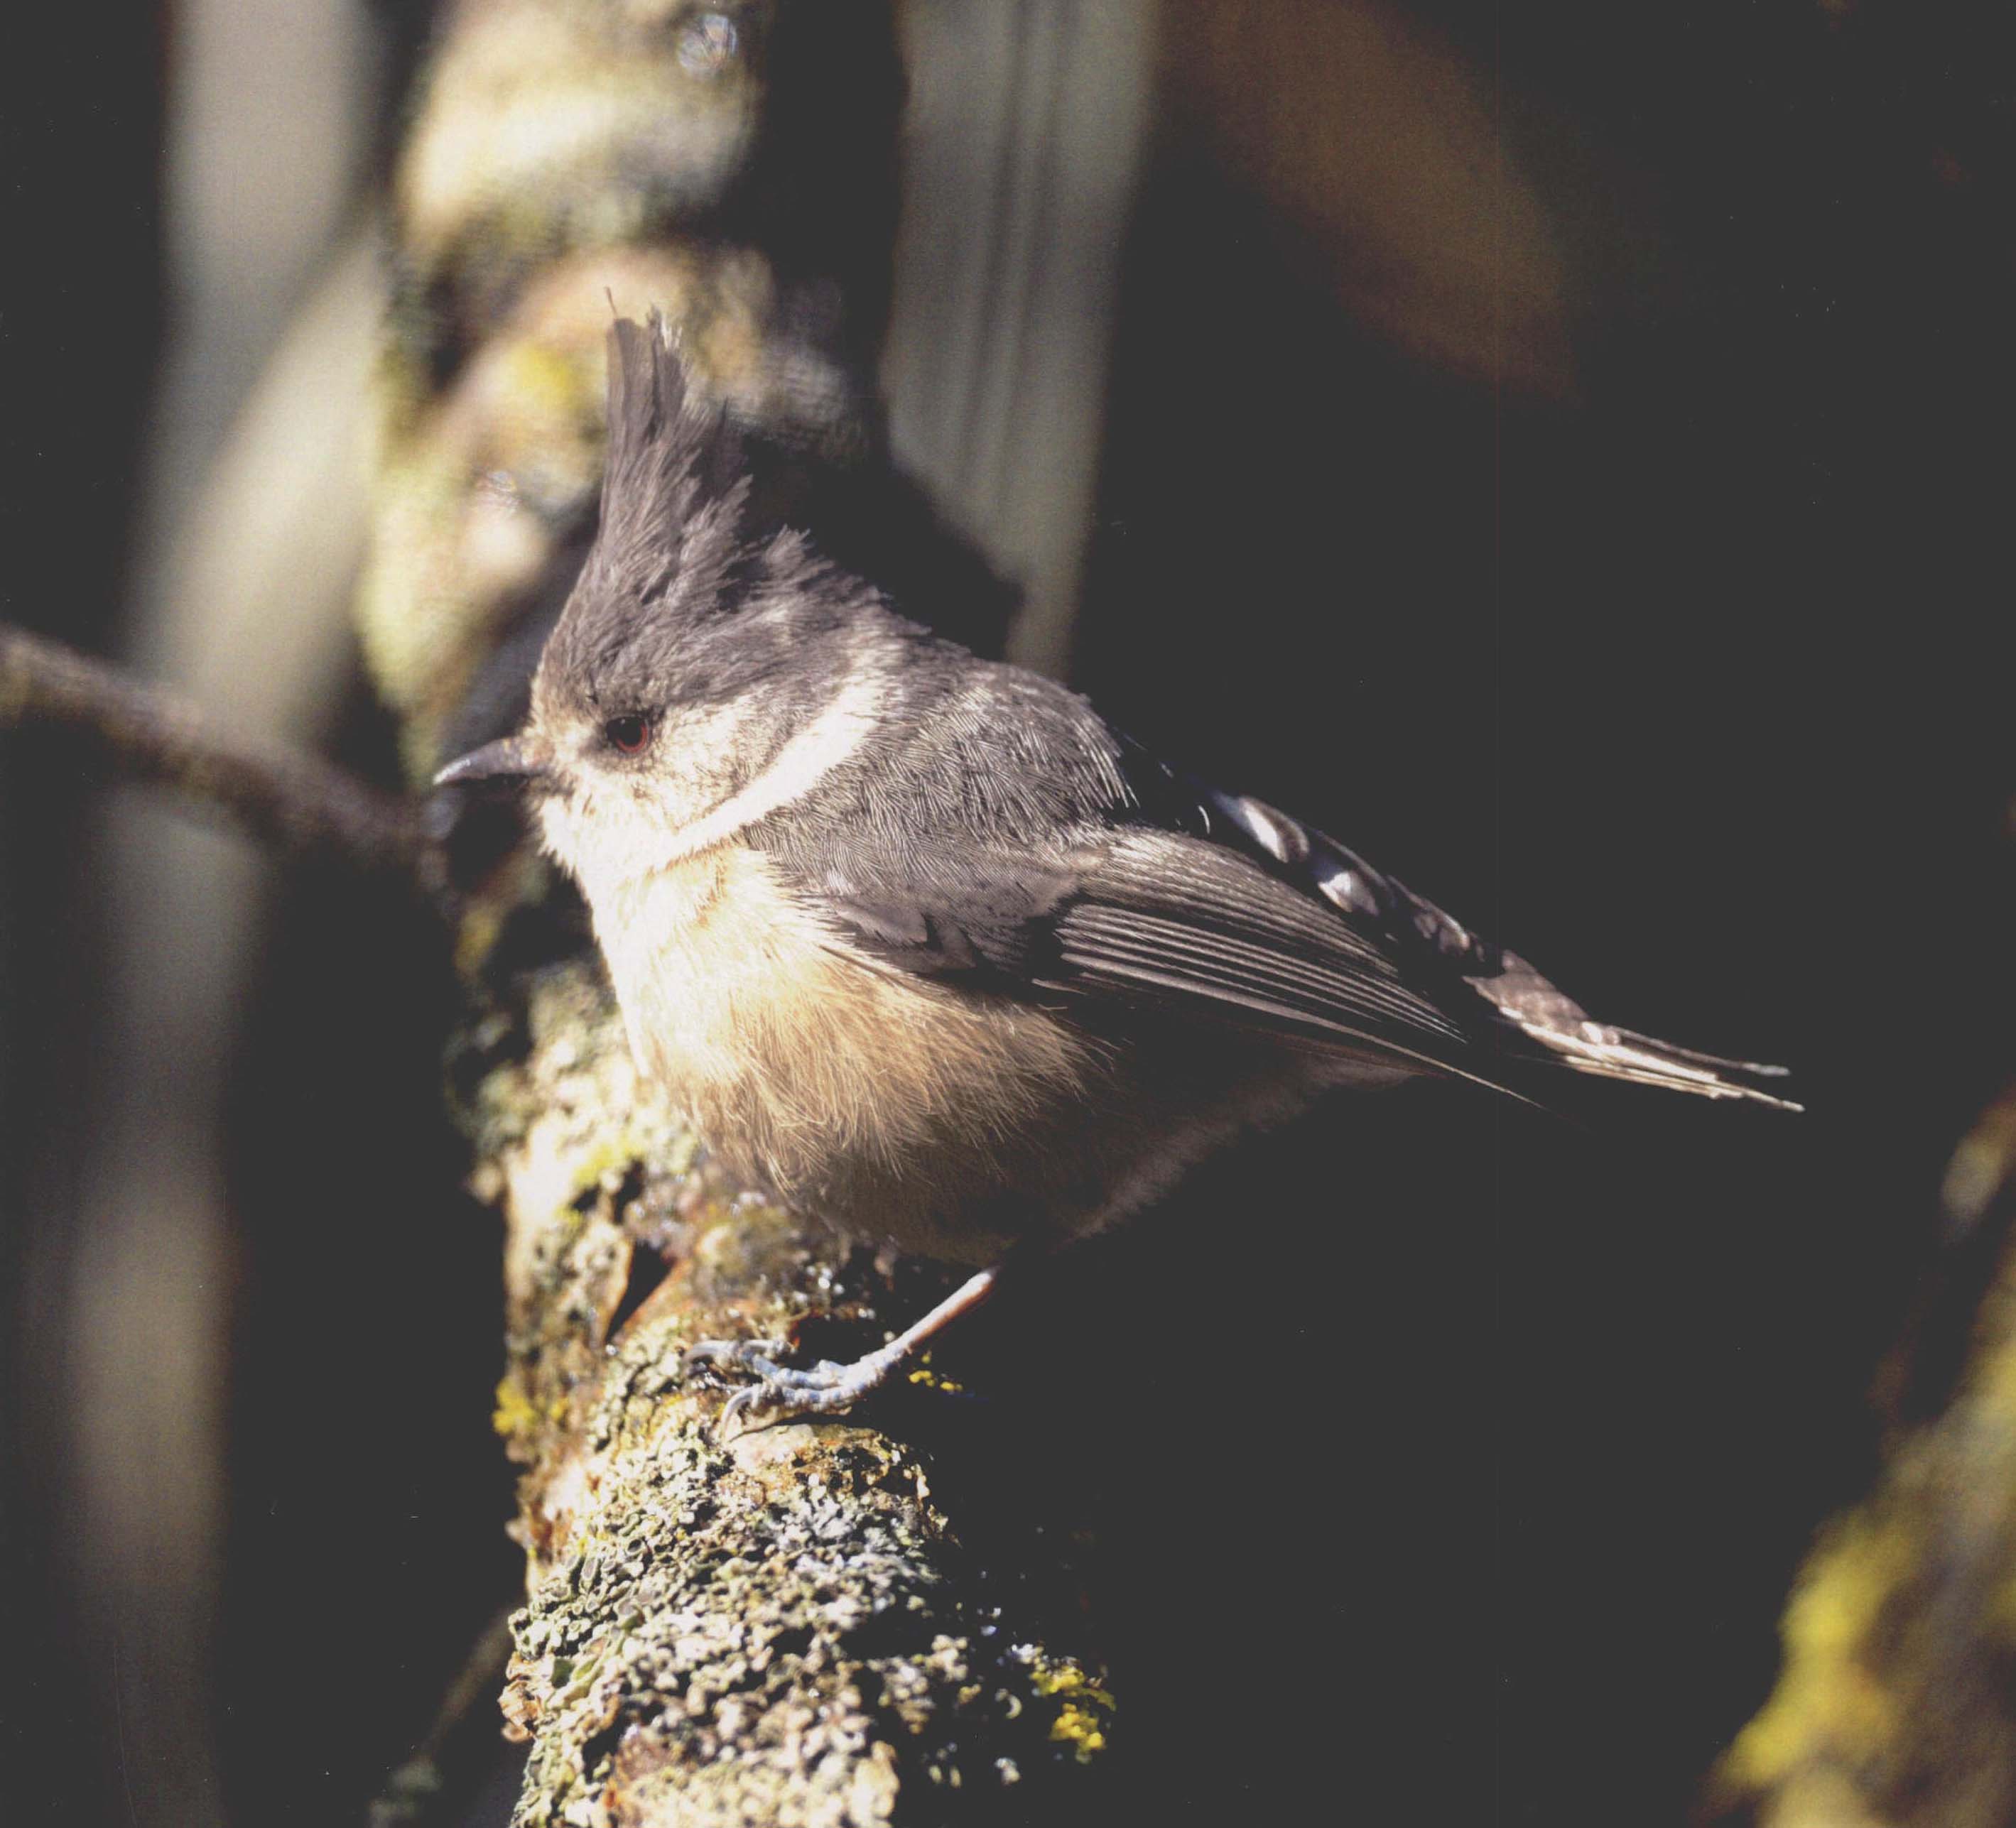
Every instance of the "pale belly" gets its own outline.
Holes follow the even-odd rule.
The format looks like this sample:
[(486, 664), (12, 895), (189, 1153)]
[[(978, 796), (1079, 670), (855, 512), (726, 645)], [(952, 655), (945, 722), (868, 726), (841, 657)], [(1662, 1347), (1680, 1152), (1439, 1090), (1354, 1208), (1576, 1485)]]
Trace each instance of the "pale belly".
[(639, 1060), (733, 1169), (858, 1235), (954, 1260), (990, 1261), (1027, 1230), (1077, 1217), (1038, 1207), (1096, 1203), (1096, 1178), (1056, 1160), (1064, 1114), (1106, 1091), (1104, 1061), (1086, 1038), (1043, 1009), (958, 993), (863, 960), (790, 897), (761, 855), (730, 844), (619, 886), (596, 907), (597, 930)]

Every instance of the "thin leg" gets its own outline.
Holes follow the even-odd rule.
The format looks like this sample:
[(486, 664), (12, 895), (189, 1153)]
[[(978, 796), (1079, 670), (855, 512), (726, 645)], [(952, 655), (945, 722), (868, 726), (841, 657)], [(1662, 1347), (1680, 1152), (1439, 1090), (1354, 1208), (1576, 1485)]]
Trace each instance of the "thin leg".
[(756, 1382), (733, 1394), (722, 1411), (722, 1427), (758, 1408), (786, 1415), (829, 1412), (847, 1407), (886, 1383), (920, 1346), (957, 1319), (981, 1304), (995, 1290), (999, 1270), (992, 1268), (974, 1276), (902, 1333), (850, 1364), (824, 1360), (805, 1370), (779, 1365), (772, 1355), (782, 1348), (778, 1342), (765, 1340), (709, 1340), (698, 1343), (687, 1351), (687, 1363), (730, 1364), (754, 1374)]

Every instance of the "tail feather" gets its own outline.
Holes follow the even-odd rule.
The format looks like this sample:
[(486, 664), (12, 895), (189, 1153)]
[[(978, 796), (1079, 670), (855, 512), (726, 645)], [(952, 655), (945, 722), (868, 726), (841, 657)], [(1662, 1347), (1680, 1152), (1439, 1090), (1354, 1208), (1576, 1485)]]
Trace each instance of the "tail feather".
[(1784, 1070), (1718, 1059), (1591, 1022), (1583, 1023), (1579, 1033), (1525, 1030), (1564, 1067), (1597, 1076), (1691, 1093), (1713, 1099), (1739, 1099), (1788, 1111), (1801, 1111), (1802, 1105), (1744, 1081), (1753, 1076), (1784, 1077)]
[(1798, 1112), (1803, 1107), (1748, 1081), (1783, 1079), (1787, 1070), (1775, 1066), (1726, 1059), (1593, 1020), (1525, 961), (1507, 952), (1499, 974), (1469, 978), (1472, 987), (1496, 1008), (1502, 1020), (1542, 1049), (1539, 1059), (1594, 1076), (1683, 1092), (1712, 1099), (1738, 1099), (1781, 1110)]

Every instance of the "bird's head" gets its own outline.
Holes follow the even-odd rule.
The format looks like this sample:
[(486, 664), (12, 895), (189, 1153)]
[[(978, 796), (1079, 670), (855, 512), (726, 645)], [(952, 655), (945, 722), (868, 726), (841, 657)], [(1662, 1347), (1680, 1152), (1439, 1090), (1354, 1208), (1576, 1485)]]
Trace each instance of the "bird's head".
[(524, 728), (446, 766), (436, 778), (441, 785), (510, 779), (523, 783), (537, 809), (548, 847), (589, 892), (631, 879), (722, 839), (783, 802), (801, 779), (840, 765), (871, 732), (890, 640), (868, 586), (818, 560), (798, 534), (747, 526), (750, 488), (737, 434), (718, 408), (693, 398), (666, 326), (655, 316), (647, 325), (621, 319), (610, 331), (607, 453), (599, 529), (580, 576), (542, 653)]

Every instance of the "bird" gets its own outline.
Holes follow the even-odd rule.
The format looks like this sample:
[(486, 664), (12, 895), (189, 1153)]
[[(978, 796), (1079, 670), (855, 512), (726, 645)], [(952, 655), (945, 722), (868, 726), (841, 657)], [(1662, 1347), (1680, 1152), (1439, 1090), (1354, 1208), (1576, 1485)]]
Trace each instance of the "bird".
[(1329, 1097), (1425, 1077), (1469, 1081), (1532, 1103), (1533, 1069), (1550, 1067), (1705, 1097), (1798, 1109), (1770, 1089), (1783, 1068), (1718, 1058), (1597, 1020), (1517, 954), (1483, 937), (1327, 834), (1253, 797), (1212, 787), (1150, 753), (1057, 680), (970, 652), (902, 615), (870, 582), (828, 560), (802, 532), (757, 519), (740, 432), (689, 383), (674, 333), (657, 315), (610, 327), (606, 470), (594, 543), (538, 662), (522, 726), (440, 769), (442, 788), (502, 782), (523, 793), (546, 849), (580, 887), (638, 1063), (734, 1174), (856, 1239), (968, 1267), (970, 1279), (915, 1323), (855, 1362), (792, 1366), (777, 1340), (703, 1341), (689, 1356), (746, 1376), (723, 1412), (822, 1413), (850, 1406), (889, 1378), (928, 1338), (992, 1294), (1008, 1261), (1058, 1248), (1149, 1207), (1213, 1152)]

